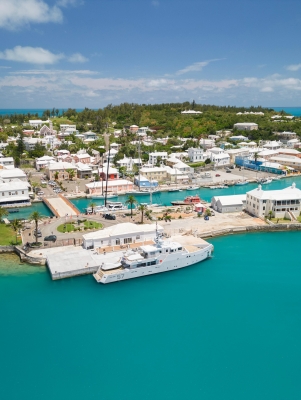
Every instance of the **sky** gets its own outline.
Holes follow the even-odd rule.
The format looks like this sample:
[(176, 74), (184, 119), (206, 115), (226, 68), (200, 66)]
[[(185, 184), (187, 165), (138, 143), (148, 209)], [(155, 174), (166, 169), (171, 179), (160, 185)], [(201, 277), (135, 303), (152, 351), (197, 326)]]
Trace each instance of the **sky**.
[(301, 53), (300, 48), (301, 26), (301, 0), (84, 0), (0, 0), (0, 108), (101, 108), (109, 104), (132, 103), (152, 103), (195, 101), (201, 104), (248, 106), (254, 105), (282, 107), (301, 106)]

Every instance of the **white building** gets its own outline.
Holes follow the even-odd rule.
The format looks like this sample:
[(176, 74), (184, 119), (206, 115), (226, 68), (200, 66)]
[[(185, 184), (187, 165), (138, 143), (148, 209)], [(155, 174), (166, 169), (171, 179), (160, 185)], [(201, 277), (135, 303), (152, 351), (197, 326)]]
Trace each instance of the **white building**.
[(266, 149), (272, 150), (276, 150), (281, 148), (283, 144), (281, 143), (283, 142), (274, 141), (270, 141), (266, 143), (262, 146), (262, 147)]
[(0, 205), (2, 206), (9, 207), (30, 205), (29, 190), (27, 182), (22, 181), (18, 179), (11, 181), (1, 180), (0, 181)]
[(180, 114), (188, 114), (192, 115), (201, 114), (203, 113), (201, 111), (189, 110), (185, 110), (180, 112), (182, 113)]
[(125, 167), (127, 171), (132, 171), (134, 165), (137, 165), (138, 167), (142, 165), (142, 160), (138, 158), (133, 158), (129, 157), (129, 158), (124, 155), (124, 158), (118, 161), (117, 162), (118, 166), (121, 167)]
[(204, 152), (203, 148), (189, 148), (188, 151), (188, 156), (190, 161), (193, 162), (201, 162), (205, 161), (204, 158)]
[(0, 168), (11, 169), (15, 168), (14, 167), (14, 161), (13, 157), (1, 157), (0, 160)]
[(39, 119), (35, 120), (29, 120), (29, 125), (36, 129), (49, 122), (49, 120), (45, 121), (43, 121)]
[(210, 154), (211, 163), (212, 162), (217, 166), (229, 165), (230, 163), (230, 155), (220, 148), (215, 147), (211, 149), (208, 149), (208, 153)]
[(218, 196), (216, 196), (212, 197), (211, 201), (211, 205), (214, 210), (219, 212), (222, 213), (234, 212), (238, 212), (242, 211), (245, 207), (246, 201), (246, 194), (242, 194), (238, 195)]
[(268, 217), (272, 213), (272, 217), (279, 218), (290, 217), (292, 212), (294, 216), (299, 216), (301, 208), (300, 209), (301, 199), (301, 191), (297, 189), (295, 183), (293, 183), (292, 186), (282, 190), (274, 190), (264, 191), (260, 185), (255, 189), (246, 193), (246, 210), (250, 213), (258, 217)]
[(246, 137), (242, 135), (235, 135), (237, 136), (233, 136), (229, 137), (229, 140), (236, 141), (234, 142), (245, 141), (249, 141), (248, 137)]
[(156, 164), (158, 160), (158, 157), (160, 157), (161, 161), (167, 160), (168, 156), (168, 153), (166, 152), (160, 152), (154, 151), (156, 152), (149, 153), (149, 164), (153, 165), (157, 165)]
[(242, 123), (238, 123), (234, 124), (233, 128), (239, 130), (249, 131), (254, 130), (258, 130), (258, 124), (251, 122), (246, 122)]
[(24, 171), (18, 168), (15, 168), (11, 169), (0, 169), (0, 179), (6, 181), (20, 180), (21, 181), (27, 182), (27, 176)]
[(76, 130), (76, 125), (62, 124), (60, 124), (60, 132), (64, 133), (67, 129)]
[(291, 156), (282, 154), (280, 155), (281, 154), (274, 156), (273, 155), (270, 159), (271, 161), (282, 164), (282, 165), (290, 167), (294, 169), (295, 170), (301, 170), (301, 158), (295, 156)]
[(119, 246), (124, 246), (125, 249), (127, 246), (133, 244), (137, 244), (137, 248), (146, 242), (153, 241), (156, 236), (156, 229), (161, 233), (163, 232), (163, 228), (159, 225), (158, 225), (157, 229), (155, 224), (136, 225), (132, 223), (122, 223), (94, 232), (83, 235), (83, 246), (85, 249), (100, 248), (110, 246)]

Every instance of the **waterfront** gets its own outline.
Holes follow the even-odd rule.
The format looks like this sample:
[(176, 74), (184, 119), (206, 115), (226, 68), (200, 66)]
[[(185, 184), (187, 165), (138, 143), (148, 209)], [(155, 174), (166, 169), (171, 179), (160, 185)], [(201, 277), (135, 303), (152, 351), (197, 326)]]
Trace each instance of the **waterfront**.
[(2, 399), (65, 399), (92, 399), (97, 398), (114, 400), (167, 399), (273, 399), (298, 399), (301, 387), (299, 376), (301, 357), (300, 337), (301, 329), (300, 308), (301, 304), (300, 291), (301, 270), (297, 253), (291, 250), (299, 247), (300, 232), (273, 233), (237, 235), (209, 240), (215, 247), (214, 258), (194, 266), (173, 272), (103, 286), (96, 284), (91, 276), (52, 282), (48, 273), (41, 273), (41, 267), (28, 267), (37, 273), (27, 273), (27, 265), (23, 266), (22, 273), (7, 274), (14, 261), (6, 262), (6, 273), (0, 278), (0, 300), (1, 306), (3, 350), (0, 363), (2, 380), (0, 392)]
[[(182, 200), (187, 196), (198, 194), (200, 198), (210, 203), (212, 196), (243, 194), (259, 186), (257, 183), (251, 183), (244, 186), (231, 186), (226, 189), (216, 189), (212, 190), (207, 188), (202, 188), (192, 191), (183, 190), (182, 192), (166, 192), (154, 193), (152, 196), (152, 203), (161, 204), (165, 206), (171, 206), (171, 200)], [(270, 184), (263, 186), (263, 190), (270, 190), (283, 189), (289, 186), (295, 181), (297, 187), (301, 188), (301, 176), (296, 176), (294, 177), (286, 178), (276, 181), (274, 181)], [(70, 199), (71, 202), (78, 208), (80, 212), (85, 212), (85, 208), (87, 208), (92, 201), (98, 205), (104, 204), (104, 200), (100, 199), (90, 199), (83, 198), (79, 199)], [(150, 203), (150, 198), (149, 194), (136, 196), (136, 198), (139, 203)], [(124, 195), (112, 200), (113, 201), (118, 201), (125, 202), (128, 195)]]

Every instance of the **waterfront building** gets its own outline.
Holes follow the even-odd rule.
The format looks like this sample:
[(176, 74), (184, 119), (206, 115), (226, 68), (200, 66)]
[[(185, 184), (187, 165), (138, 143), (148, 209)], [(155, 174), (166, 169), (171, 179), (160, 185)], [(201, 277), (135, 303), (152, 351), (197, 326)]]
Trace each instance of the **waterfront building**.
[(280, 155), (284, 154), (283, 155), (295, 156), (301, 158), (301, 152), (298, 151), (298, 150), (291, 148), (282, 148), (278, 150), (278, 154)]
[(29, 188), (28, 183), (23, 181), (19, 179), (16, 179), (9, 181), (0, 178), (0, 205), (5, 207), (24, 206), (30, 205)]
[(258, 124), (251, 122), (245, 122), (241, 123), (238, 123), (234, 124), (233, 128), (239, 130), (249, 131), (254, 130), (258, 130)]
[(230, 164), (230, 155), (223, 150), (222, 148), (215, 147), (211, 149), (208, 149), (208, 154), (209, 152), (211, 162), (213, 162), (215, 166), (219, 166), (228, 165)]
[(0, 179), (8, 182), (9, 181), (18, 180), (22, 181), (27, 182), (27, 176), (24, 171), (18, 168), (14, 168), (12, 169), (0, 169)]
[(124, 158), (118, 161), (117, 162), (118, 166), (126, 168), (127, 171), (132, 171), (134, 165), (138, 166), (139, 168), (142, 164), (142, 160), (139, 158), (126, 157), (124, 154)]
[[(132, 223), (121, 223), (95, 232), (93, 232), (83, 235), (83, 247), (86, 249), (100, 248), (110, 246), (122, 246), (126, 247), (131, 244), (137, 244), (138, 247), (145, 242), (154, 241), (156, 234), (156, 225), (154, 224), (137, 225)], [(157, 230), (159, 233), (163, 233), (163, 228), (158, 224)]]
[(145, 166), (140, 169), (140, 174), (150, 180), (155, 180), (162, 181), (166, 180), (167, 176), (167, 172), (165, 168), (163, 167), (147, 167)]
[(279, 163), (285, 166), (287, 166), (295, 170), (301, 171), (301, 158), (295, 156), (280, 154), (279, 155), (273, 156), (270, 159), (271, 161)]
[(85, 185), (87, 194), (96, 195), (102, 195), (104, 190), (106, 190), (106, 185), (107, 187), (108, 193), (118, 193), (122, 192), (122, 193), (133, 190), (133, 182), (123, 179), (117, 179), (115, 180), (109, 180), (105, 182), (99, 181), (91, 183), (89, 183)]
[(211, 205), (214, 210), (221, 213), (240, 212), (245, 208), (246, 200), (246, 194), (240, 194), (238, 195), (216, 196), (212, 197), (211, 201)]
[(149, 180), (145, 177), (141, 175), (139, 176), (135, 176), (134, 181), (134, 183), (137, 187), (142, 188), (154, 188), (158, 187), (158, 181), (154, 180), (151, 181)]
[(77, 169), (77, 177), (81, 179), (86, 178), (91, 178), (92, 174), (92, 169), (88, 164), (80, 162), (79, 162), (75, 164), (75, 165)]
[(230, 159), (230, 163), (233, 164), (235, 163), (235, 158), (238, 157), (246, 157), (249, 155), (250, 151), (248, 148), (241, 148), (239, 149), (233, 149), (227, 150), (227, 154), (229, 155)]
[(246, 211), (255, 216), (260, 217), (267, 217), (271, 215), (276, 218), (291, 218), (299, 216), (301, 209), (301, 191), (296, 186), (294, 182), (290, 187), (280, 190), (263, 190), (260, 184), (257, 188), (246, 193)]

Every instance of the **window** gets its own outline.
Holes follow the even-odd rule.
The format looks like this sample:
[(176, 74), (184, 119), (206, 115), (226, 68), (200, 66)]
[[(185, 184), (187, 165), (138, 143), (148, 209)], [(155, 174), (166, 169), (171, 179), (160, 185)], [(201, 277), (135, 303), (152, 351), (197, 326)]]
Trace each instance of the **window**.
[(124, 244), (132, 243), (132, 238), (124, 238)]
[(116, 239), (116, 245), (120, 245), (120, 239)]
[(24, 194), (24, 191), (22, 191), (22, 194)]
[(140, 235), (137, 235), (136, 238), (136, 240), (139, 240), (140, 239)]

